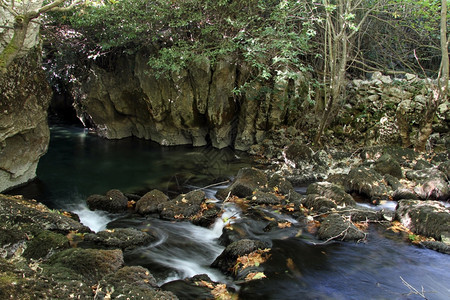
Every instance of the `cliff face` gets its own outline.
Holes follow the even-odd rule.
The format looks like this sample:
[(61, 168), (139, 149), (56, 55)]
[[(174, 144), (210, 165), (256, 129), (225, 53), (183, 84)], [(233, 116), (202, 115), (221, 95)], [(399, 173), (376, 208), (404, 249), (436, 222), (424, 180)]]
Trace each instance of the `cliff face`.
[(122, 56), (109, 68), (92, 67), (89, 76), (79, 86), (78, 90), (72, 91), (79, 116), (88, 116), (99, 135), (112, 139), (133, 136), (153, 140), (164, 145), (192, 144), (199, 147), (210, 141), (214, 147), (220, 148), (232, 146), (240, 150), (246, 150), (256, 142), (264, 137), (264, 132), (285, 123), (288, 113), (289, 94), (299, 95), (293, 91), (301, 83), (289, 85), (280, 78), (275, 79), (277, 88), (266, 92), (256, 85), (246, 94), (238, 97), (233, 94), (233, 89), (243, 82), (248, 73), (244, 67), (238, 65), (232, 57), (224, 57), (212, 65), (207, 58), (198, 61), (186, 70), (171, 74), (166, 78), (156, 78), (148, 65), (148, 54), (141, 52), (134, 56)]
[(47, 109), (52, 93), (41, 67), (41, 58), (37, 51), (32, 51), (22, 59), (16, 61), (0, 79), (0, 192), (14, 186), (27, 182), (36, 176), (36, 169), (39, 159), (47, 150), (49, 139), (49, 131), (47, 123)]

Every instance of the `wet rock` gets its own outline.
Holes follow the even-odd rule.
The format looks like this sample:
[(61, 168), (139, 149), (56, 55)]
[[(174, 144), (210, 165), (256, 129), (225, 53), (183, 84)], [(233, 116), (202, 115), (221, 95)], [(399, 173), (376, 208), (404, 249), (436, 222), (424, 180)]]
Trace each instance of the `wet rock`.
[(160, 291), (157, 287), (156, 281), (152, 274), (147, 269), (140, 266), (125, 266), (114, 273), (106, 276), (100, 281), (97, 287), (95, 299), (118, 299), (126, 297), (126, 299), (156, 299), (167, 300), (178, 299), (175, 295), (170, 292), (164, 291)]
[(197, 213), (201, 212), (201, 206), (205, 199), (205, 193), (200, 190), (195, 190), (186, 194), (182, 194), (172, 200), (162, 203), (158, 205), (158, 209), (160, 212), (160, 217), (164, 219), (172, 220), (176, 219), (181, 220), (187, 218), (194, 217)]
[(250, 202), (251, 204), (264, 205), (274, 205), (281, 204), (281, 200), (275, 195), (270, 193), (260, 192), (262, 191), (256, 191), (253, 195), (248, 198), (250, 198)]
[(119, 248), (123, 250), (128, 250), (133, 249), (139, 246), (143, 246), (151, 243), (156, 240), (155, 236), (145, 232), (132, 228), (114, 228), (116, 229), (101, 231), (95, 234), (86, 234), (84, 237), (84, 241), (95, 245), (98, 247), (111, 248)]
[(309, 185), (307, 189), (307, 194), (316, 194), (324, 197), (329, 199), (334, 202), (338, 206), (355, 206), (356, 203), (352, 196), (346, 193), (344, 189), (340, 186), (329, 182), (320, 182), (314, 183)]
[(373, 169), (366, 167), (363, 166), (359, 167), (355, 167), (351, 169), (345, 180), (344, 185), (346, 192), (350, 193), (355, 192), (369, 198), (372, 202), (383, 198), (387, 198), (388, 190), (386, 186), (383, 182), (383, 177)]
[(91, 285), (98, 283), (104, 276), (115, 272), (124, 265), (122, 250), (109, 250), (87, 249), (74, 248), (72, 249), (68, 249), (53, 255), (45, 265), (42, 265), (44, 274), (49, 276), (59, 281), (71, 281), (76, 280), (84, 282)]
[(220, 207), (217, 206), (213, 203), (211, 203), (206, 205), (206, 209), (201, 211), (201, 214), (199, 215), (194, 216), (191, 220), (194, 225), (196, 225), (204, 227), (208, 227), (214, 223), (219, 215), (222, 211)]
[(394, 190), (396, 190), (403, 187), (399, 179), (389, 174), (385, 174), (384, 177), (385, 180), (388, 185)]
[(338, 214), (329, 214), (321, 223), (318, 233), (319, 238), (324, 240), (333, 239), (348, 241), (358, 241), (364, 239), (366, 235), (360, 230), (349, 220), (342, 216)]
[(233, 266), (236, 264), (236, 259), (240, 256), (248, 254), (258, 249), (263, 249), (267, 246), (261, 241), (247, 239), (243, 239), (232, 243), (226, 247), (226, 248), (214, 261), (211, 265), (212, 267), (220, 269), (223, 273), (227, 274), (231, 274)]
[(172, 293), (181, 299), (215, 299), (214, 295), (212, 294), (212, 290), (207, 286), (213, 286), (214, 282), (205, 274), (200, 274), (202, 275), (197, 275), (191, 278), (187, 278), (183, 280), (177, 280), (166, 283), (160, 287), (162, 289), (168, 291)]
[(383, 154), (376, 162), (374, 168), (378, 173), (384, 175), (388, 174), (397, 178), (402, 178), (403, 176), (402, 169), (399, 163), (389, 155), (387, 154)]
[(165, 202), (169, 201), (169, 197), (162, 192), (158, 190), (154, 189), (143, 196), (136, 202), (136, 210), (138, 213), (143, 215), (158, 212), (158, 205), (164, 202)]
[(221, 199), (225, 199), (225, 198), (229, 191), (230, 193), (238, 197), (244, 198), (253, 194), (253, 191), (265, 188), (268, 182), (267, 176), (263, 171), (253, 168), (241, 168), (236, 177), (230, 186), (226, 189), (219, 191), (216, 196)]
[(225, 247), (229, 245), (234, 242), (245, 239), (251, 239), (251, 237), (248, 231), (247, 224), (238, 221), (238, 222), (232, 224), (224, 227), (222, 230), (222, 233), (218, 240), (220, 245), (225, 246)]
[(128, 203), (128, 199), (120, 190), (114, 189), (107, 192), (105, 196), (96, 194), (90, 196), (86, 199), (88, 207), (92, 210), (102, 210), (114, 213), (118, 212), (122, 212), (127, 210)]
[(421, 245), (432, 250), (440, 252), (446, 254), (450, 254), (450, 245), (442, 242), (436, 241), (423, 241), (425, 242), (421, 242)]
[(437, 240), (441, 240), (443, 235), (447, 235), (450, 227), (450, 208), (447, 208), (439, 202), (435, 201), (405, 200), (400, 200), (396, 210), (396, 218), (406, 227), (416, 234), (434, 238)]

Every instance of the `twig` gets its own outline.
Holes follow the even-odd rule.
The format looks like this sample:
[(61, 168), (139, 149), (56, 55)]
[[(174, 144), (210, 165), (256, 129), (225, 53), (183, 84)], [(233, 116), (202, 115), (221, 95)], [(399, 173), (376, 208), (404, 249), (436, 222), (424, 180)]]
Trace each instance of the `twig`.
[(212, 187), (222, 185), (226, 183), (229, 183), (230, 181), (231, 180), (227, 180), (222, 182), (212, 184), (204, 187), (202, 188), (199, 189), (201, 190), (206, 189)]
[(411, 295), (413, 294), (421, 296), (424, 299), (429, 299), (425, 296), (425, 292), (423, 287), (422, 285), (422, 290), (421, 292), (419, 291), (414, 287), (403, 279), (401, 275), (400, 278), (405, 286), (410, 290), (410, 293), (407, 295)]

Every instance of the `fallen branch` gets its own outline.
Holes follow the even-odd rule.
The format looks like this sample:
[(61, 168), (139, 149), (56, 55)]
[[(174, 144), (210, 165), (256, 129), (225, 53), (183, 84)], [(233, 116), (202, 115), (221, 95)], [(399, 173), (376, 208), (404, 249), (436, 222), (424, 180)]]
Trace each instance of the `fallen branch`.
[(408, 293), (408, 296), (414, 294), (419, 296), (423, 298), (424, 299), (429, 299), (425, 296), (425, 292), (423, 287), (422, 285), (422, 290), (421, 292), (419, 291), (405, 280), (404, 280), (401, 275), (400, 278), (401, 279), (403, 284), (410, 290), (410, 293)]

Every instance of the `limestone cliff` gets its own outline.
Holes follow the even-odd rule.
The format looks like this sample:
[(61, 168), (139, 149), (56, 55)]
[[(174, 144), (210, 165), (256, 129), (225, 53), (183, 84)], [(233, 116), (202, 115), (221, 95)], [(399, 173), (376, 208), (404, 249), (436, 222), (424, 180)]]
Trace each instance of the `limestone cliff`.
[(8, 69), (7, 73), (0, 77), (0, 191), (19, 185), (33, 179), (36, 175), (35, 171), (40, 157), (46, 152), (49, 140), (49, 131), (47, 123), (47, 109), (52, 93), (41, 67), (41, 56), (36, 49), (23, 58), (14, 62)]
[(233, 89), (239, 86), (249, 72), (231, 56), (223, 57), (213, 64), (205, 57), (194, 62), (186, 69), (162, 78), (155, 77), (148, 63), (149, 53), (142, 51), (135, 55), (117, 57), (113, 64), (106, 67), (97, 65), (91, 66), (89, 76), (81, 82), (76, 90), (72, 90), (79, 116), (88, 116), (99, 135), (112, 139), (133, 136), (153, 140), (163, 145), (191, 144), (195, 146), (201, 146), (210, 142), (215, 147), (220, 148), (232, 146), (240, 150), (246, 150), (257, 141), (262, 139), (266, 131), (285, 123), (288, 111), (289, 94), (299, 97), (298, 93), (293, 91), (297, 85), (290, 85), (279, 76), (274, 84), (277, 88), (262, 92), (261, 86), (255, 85), (245, 94), (239, 96), (233, 95)]

